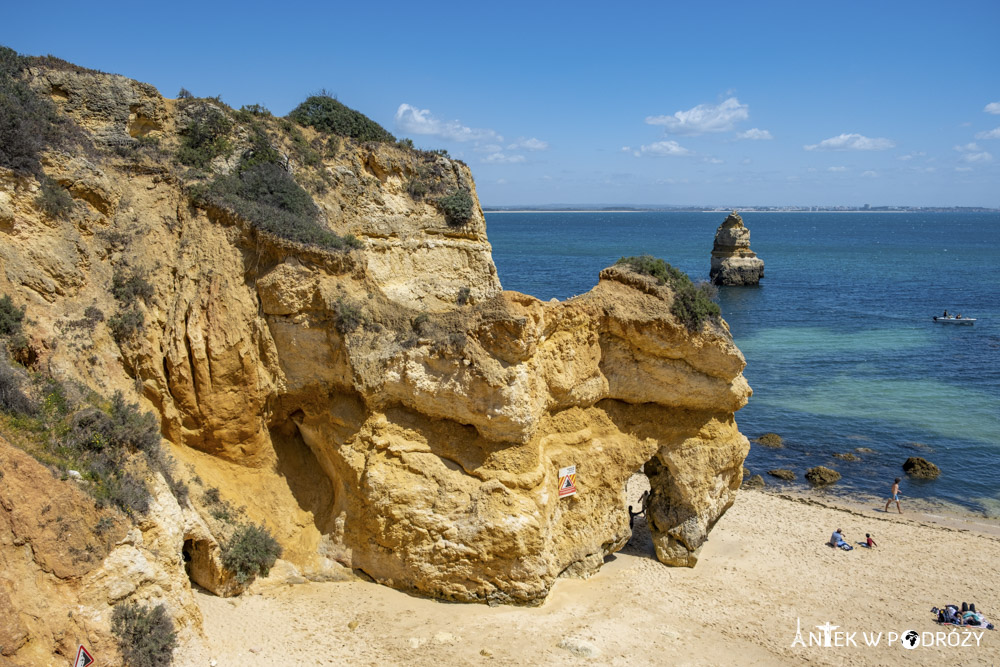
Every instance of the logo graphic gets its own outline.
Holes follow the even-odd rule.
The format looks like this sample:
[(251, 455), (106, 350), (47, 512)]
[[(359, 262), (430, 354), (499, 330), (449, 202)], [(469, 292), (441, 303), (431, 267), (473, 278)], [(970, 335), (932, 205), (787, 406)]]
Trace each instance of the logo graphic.
[(917, 631), (909, 630), (902, 636), (901, 641), (904, 648), (909, 649), (914, 649), (920, 645), (920, 635)]

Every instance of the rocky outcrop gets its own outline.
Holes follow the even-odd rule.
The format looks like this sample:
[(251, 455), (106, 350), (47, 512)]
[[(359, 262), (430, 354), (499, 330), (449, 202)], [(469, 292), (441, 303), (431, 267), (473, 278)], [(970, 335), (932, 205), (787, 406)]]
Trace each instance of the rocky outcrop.
[[(360, 248), (334, 251), (295, 244), (262, 232), (233, 212), (192, 197), (188, 172), (171, 161), (183, 122), (181, 104), (127, 79), (97, 73), (35, 69), (33, 85), (49, 94), (64, 115), (95, 139), (96, 153), (83, 157), (50, 151), (43, 167), (74, 199), (70, 212), (55, 219), (36, 206), (39, 181), (0, 169), (0, 291), (26, 307), (37, 370), (106, 394), (118, 389), (156, 414), (178, 474), (191, 488), (190, 498), (178, 504), (161, 478), (148, 480), (157, 493), (150, 520), (131, 527), (119, 516), (113, 543), (100, 548), (72, 585), (33, 592), (83, 606), (106, 629), (111, 605), (122, 600), (166, 601), (171, 617), (197, 632), (190, 580), (225, 596), (242, 591), (220, 565), (219, 552), (228, 535), (211, 504), (220, 498), (272, 532), (283, 548), (283, 563), (273, 571), (316, 580), (343, 579), (352, 570), (394, 587), (460, 601), (540, 603), (558, 576), (589, 576), (630, 538), (624, 485), (640, 469), (651, 481), (646, 514), (659, 560), (670, 565), (694, 565), (711, 527), (734, 501), (749, 445), (733, 418), (749, 397), (742, 356), (723, 321), (709, 321), (693, 332), (671, 313), (672, 289), (620, 266), (603, 270), (593, 291), (565, 302), (545, 302), (500, 288), (470, 172), (463, 163), (392, 144), (363, 144), (297, 127), (295, 140), (277, 119), (259, 118), (276, 150), (293, 157), (303, 144), (323, 147), (307, 162), (288, 158), (288, 167), (313, 197), (326, 229), (360, 238)], [(468, 187), (474, 204), (469, 219), (457, 226), (414, 186), (416, 179), (440, 193)], [(116, 276), (125, 269), (149, 281), (151, 297), (124, 305), (110, 293)], [(136, 336), (115, 338), (106, 318), (128, 306), (141, 312), (146, 323)], [(36, 621), (27, 610), (7, 634), (19, 660)], [(231, 154), (217, 157), (210, 167), (224, 173), (247, 148), (247, 128), (233, 131)], [(576, 494), (560, 498), (558, 470), (576, 465)], [(0, 609), (28, 604), (0, 578)], [(112, 138), (145, 137), (140, 147), (119, 151)], [(0, 548), (5, 559), (20, 553), (12, 536)], [(36, 512), (14, 495), (10, 512)], [(45, 570), (37, 552), (23, 567)]]
[(806, 480), (816, 486), (824, 486), (833, 484), (841, 479), (840, 473), (835, 470), (822, 466), (816, 466), (806, 471), (805, 476)]
[(750, 248), (750, 231), (744, 225), (741, 217), (734, 210), (717, 229), (711, 259), (710, 280), (713, 284), (738, 286), (745, 285), (757, 285), (764, 276), (764, 264)]
[(920, 457), (909, 457), (902, 465), (904, 472), (911, 476), (926, 479), (936, 479), (940, 474), (940, 469), (934, 464)]
[(768, 476), (769, 475), (785, 481), (794, 481), (796, 477), (794, 472), (790, 470), (786, 469), (775, 469), (767, 471)]

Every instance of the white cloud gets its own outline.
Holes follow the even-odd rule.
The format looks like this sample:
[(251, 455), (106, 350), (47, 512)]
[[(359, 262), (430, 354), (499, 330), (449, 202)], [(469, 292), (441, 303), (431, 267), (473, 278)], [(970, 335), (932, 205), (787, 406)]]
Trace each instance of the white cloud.
[(756, 128), (753, 128), (742, 133), (737, 134), (737, 139), (756, 140), (771, 140), (774, 138), (769, 131)]
[(903, 161), (907, 161), (918, 157), (922, 157), (927, 154), (924, 152), (915, 152), (900, 156), (896, 159)]
[(974, 170), (970, 167), (963, 167), (959, 166), (961, 167), (956, 167), (955, 170), (957, 172), (970, 172)]
[(968, 163), (988, 162), (992, 161), (993, 157), (989, 152), (984, 151), (977, 153), (966, 153), (962, 155), (961, 160)]
[(508, 155), (501, 152), (495, 152), (485, 157), (483, 161), (487, 163), (506, 164), (512, 164), (525, 162), (526, 158), (522, 155)]
[(478, 129), (467, 127), (456, 120), (448, 121), (442, 121), (434, 117), (430, 110), (417, 108), (403, 102), (399, 107), (395, 115), (395, 125), (404, 132), (420, 135), (430, 135), (459, 142), (478, 141), (486, 141), (503, 142), (503, 137), (491, 129)]
[(717, 105), (702, 104), (686, 111), (677, 111), (673, 115), (649, 116), (644, 120), (647, 124), (665, 126), (667, 132), (685, 135), (693, 135), (714, 132), (724, 132), (732, 130), (735, 122), (748, 119), (748, 105), (740, 104), (737, 98), (731, 97)]
[(875, 171), (869, 170), (862, 173), (861, 176), (865, 178), (874, 178), (878, 177), (878, 175)]
[(710, 164), (723, 164), (726, 162), (720, 158), (712, 157), (705, 157), (703, 161)]
[(986, 105), (984, 109), (984, 112), (992, 114), (1000, 114), (1000, 102), (993, 102)]
[(849, 134), (845, 133), (838, 136), (823, 140), (819, 144), (807, 145), (803, 148), (808, 151), (819, 150), (886, 150), (895, 146), (895, 142), (886, 138), (870, 138), (859, 134), (853, 133)]
[(972, 142), (962, 146), (955, 145), (954, 150), (962, 153), (961, 160), (967, 163), (971, 163), (988, 162), (992, 161), (993, 157), (990, 153), (981, 149), (976, 143)]
[(828, 168), (828, 172), (833, 172), (837, 173), (846, 172), (848, 171), (846, 167), (842, 166), (832, 166)]
[(1000, 139), (1000, 126), (992, 130), (978, 133), (976, 136), (977, 139)]
[(548, 150), (549, 146), (547, 142), (534, 138), (526, 138), (520, 137), (514, 142), (507, 146), (507, 150), (518, 150), (520, 149), (534, 151)]
[(655, 156), (685, 156), (693, 154), (690, 150), (682, 147), (675, 141), (670, 140), (666, 140), (643, 146), (638, 150), (644, 155), (647, 154)]

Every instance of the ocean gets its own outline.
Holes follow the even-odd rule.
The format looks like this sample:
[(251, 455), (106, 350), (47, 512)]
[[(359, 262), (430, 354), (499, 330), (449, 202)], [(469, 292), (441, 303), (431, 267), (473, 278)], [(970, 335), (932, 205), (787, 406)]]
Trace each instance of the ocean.
[[(830, 494), (886, 497), (894, 477), (902, 477), (903, 510), (908, 497), (944, 504), (968, 513), (1000, 517), (1000, 213), (749, 212), (741, 214), (751, 233), (751, 247), (765, 263), (765, 277), (758, 287), (720, 287), (718, 301), (735, 341), (747, 359), (746, 376), (755, 393), (736, 417), (740, 430), (752, 440), (769, 431), (783, 436), (784, 448), (774, 450), (754, 443), (745, 465), (775, 487), (785, 484), (765, 474), (772, 468), (789, 468), (799, 477), (791, 486), (806, 486), (802, 475), (810, 466), (825, 465), (843, 474)], [(697, 280), (707, 280), (715, 231), (727, 215), (719, 212), (529, 212), (525, 213), (487, 213), (488, 232), (502, 287), (544, 299), (563, 299), (586, 292), (596, 284), (600, 270), (623, 256), (649, 254), (662, 258)], [(900, 467), (909, 456), (921, 456), (940, 466), (941, 476), (932, 481), (911, 480)], [(974, 326), (942, 325), (931, 319), (945, 310), (978, 319)], [(851, 452), (861, 460), (849, 463), (832, 455)]]

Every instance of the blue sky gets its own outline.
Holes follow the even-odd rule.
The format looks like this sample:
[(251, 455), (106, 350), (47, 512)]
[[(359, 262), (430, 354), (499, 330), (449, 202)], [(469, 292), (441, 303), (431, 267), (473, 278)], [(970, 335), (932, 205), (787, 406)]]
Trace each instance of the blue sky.
[(220, 95), (232, 107), (259, 102), (281, 116), (310, 94), (324, 88), (395, 133), (425, 148), (445, 148), (471, 165), (483, 205), (549, 204), (800, 205), (953, 205), (1000, 207), (1000, 1), (800, 2), (628, 3), (560, 2), (200, 3), (46, 3), (44, 11), (25, 2), (8, 3), (0, 27), (0, 43), (27, 55), (52, 54), (83, 66), (121, 74), (151, 83), (170, 98), (183, 86), (198, 96)]

